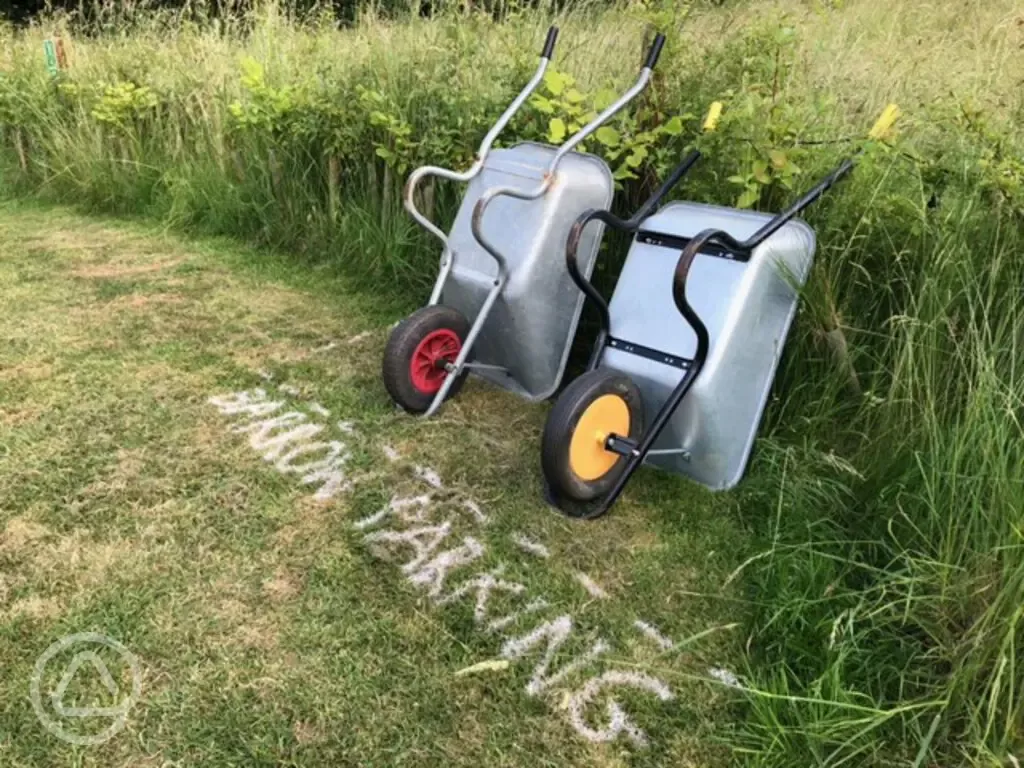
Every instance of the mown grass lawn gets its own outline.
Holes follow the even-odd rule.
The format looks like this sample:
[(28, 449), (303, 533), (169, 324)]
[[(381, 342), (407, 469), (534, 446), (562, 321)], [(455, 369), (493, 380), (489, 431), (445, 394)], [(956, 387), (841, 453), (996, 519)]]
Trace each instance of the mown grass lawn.
[[(288, 268), (283, 260), (220, 242), (184, 242), (136, 225), (82, 218), (65, 210), (0, 204), (0, 655), (0, 764), (13, 766), (644, 765), (715, 766), (725, 759), (715, 737), (730, 720), (729, 690), (709, 680), (709, 669), (738, 659), (740, 610), (723, 587), (747, 545), (727, 497), (712, 497), (679, 480), (646, 472), (609, 517), (575, 524), (542, 502), (537, 452), (544, 412), (472, 381), (439, 418), (424, 422), (394, 411), (379, 381), (379, 360), (389, 325), (397, 320), (326, 273)], [(100, 746), (68, 746), (39, 725), (28, 693), (36, 659), (59, 637), (91, 630), (121, 641), (141, 661), (141, 696), (122, 731)], [(349, 485), (328, 498), (330, 485), (275, 468), (274, 460), (313, 440), (331, 441), (348, 457), (332, 482)], [(568, 616), (572, 627), (531, 696), (531, 683), (548, 643), (505, 645), (541, 627), (564, 627)], [(592, 686), (590, 702), (572, 696), (610, 670), (664, 683), (672, 698), (635, 686)], [(443, 597), (497, 569), (508, 589), (494, 589), (481, 617), (475, 616), (477, 589), (439, 605)], [(630, 723), (610, 742), (589, 741), (579, 727), (608, 732), (610, 701), (619, 702)], [(411, 498), (432, 493), (428, 508), (406, 507), (357, 528), (396, 498)], [(110, 696), (76, 679), (71, 691), (81, 703)], [(499, 659), (504, 648), (509, 666), (456, 675), (477, 662)], [(319, 426), (316, 436), (272, 441), (297, 425)], [(281, 403), (227, 414), (242, 391), (255, 403)], [(669, 650), (636, 627), (640, 619), (674, 642)], [(420, 528), (451, 525), (433, 550)], [(291, 413), (281, 429), (244, 426)], [(85, 719), (68, 725), (82, 733), (101, 729)], [(488, 633), (486, 624), (520, 611), (517, 617)], [(446, 570), (435, 558), (448, 552), (457, 561)], [(516, 544), (517, 537), (542, 546), (529, 553)], [(583, 661), (559, 680), (564, 665)]]

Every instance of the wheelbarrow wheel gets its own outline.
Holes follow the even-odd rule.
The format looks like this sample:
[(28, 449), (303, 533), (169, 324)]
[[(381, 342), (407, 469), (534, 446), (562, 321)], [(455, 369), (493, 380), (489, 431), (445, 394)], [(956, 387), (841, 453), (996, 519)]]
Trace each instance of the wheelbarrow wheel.
[(605, 441), (611, 433), (638, 441), (643, 431), (643, 407), (640, 391), (629, 377), (614, 371), (599, 369), (585, 373), (566, 387), (549, 413), (542, 436), (542, 469), (551, 488), (561, 497), (577, 501), (590, 501), (607, 493), (625, 467), (626, 458), (605, 449)]
[[(442, 364), (455, 362), (471, 326), (463, 314), (452, 308), (435, 304), (418, 310), (406, 318), (392, 331), (384, 351), (382, 373), (385, 388), (393, 400), (407, 412), (422, 413), (429, 409), (447, 374)], [(450, 387), (446, 399), (456, 396), (469, 371), (464, 369)]]

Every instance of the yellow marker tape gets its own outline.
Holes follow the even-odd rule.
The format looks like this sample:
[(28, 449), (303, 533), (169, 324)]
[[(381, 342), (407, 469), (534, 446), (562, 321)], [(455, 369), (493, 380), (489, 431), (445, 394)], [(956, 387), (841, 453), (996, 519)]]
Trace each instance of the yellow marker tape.
[(721, 115), (723, 107), (722, 102), (716, 101), (711, 104), (707, 115), (702, 128), (707, 132), (714, 131)]
[(869, 133), (869, 138), (874, 139), (880, 139), (888, 132), (900, 115), (900, 111), (897, 105), (890, 103), (883, 111)]

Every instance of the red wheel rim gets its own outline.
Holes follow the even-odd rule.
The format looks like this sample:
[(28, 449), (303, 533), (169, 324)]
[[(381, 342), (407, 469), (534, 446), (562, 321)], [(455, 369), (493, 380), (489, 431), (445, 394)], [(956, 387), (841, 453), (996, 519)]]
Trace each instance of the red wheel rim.
[(422, 339), (413, 353), (410, 364), (410, 375), (413, 386), (423, 394), (433, 394), (439, 390), (447, 374), (445, 367), (437, 365), (439, 361), (454, 362), (461, 349), (461, 340), (455, 332), (449, 329), (439, 329), (430, 333)]

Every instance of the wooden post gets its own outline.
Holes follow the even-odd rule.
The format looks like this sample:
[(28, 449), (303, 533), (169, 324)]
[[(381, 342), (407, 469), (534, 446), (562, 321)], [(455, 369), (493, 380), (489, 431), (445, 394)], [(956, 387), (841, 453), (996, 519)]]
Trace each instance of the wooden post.
[(426, 181), (428, 182), (422, 187), (421, 196), (422, 202), (421, 209), (424, 215), (428, 219), (433, 220), (435, 205), (435, 183), (433, 178)]
[(14, 135), (14, 143), (19, 159), (19, 165), (22, 172), (24, 173), (28, 171), (28, 158), (23, 136), (20, 128), (15, 128)]
[(333, 153), (329, 156), (328, 163), (328, 197), (329, 217), (332, 222), (336, 221), (340, 204), (340, 178), (341, 172), (338, 157)]
[(282, 184), (281, 167), (274, 150), (270, 149), (268, 152), (268, 163), (271, 176), (272, 189), (275, 196), (280, 196)]
[(59, 37), (56, 40), (56, 61), (59, 70), (63, 71), (67, 70), (67, 58), (63, 39)]

